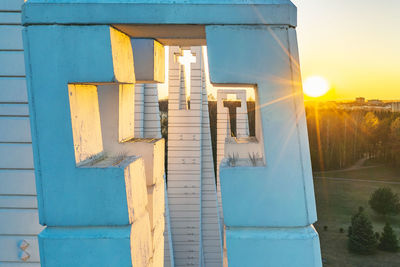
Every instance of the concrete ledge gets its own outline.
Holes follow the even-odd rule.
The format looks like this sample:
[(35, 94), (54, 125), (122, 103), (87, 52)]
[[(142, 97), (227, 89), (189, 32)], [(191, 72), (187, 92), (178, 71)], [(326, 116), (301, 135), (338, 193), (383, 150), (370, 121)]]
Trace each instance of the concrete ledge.
[(131, 225), (120, 227), (86, 227), (58, 228), (49, 227), (39, 234), (39, 240), (41, 259), (41, 266), (46, 267), (55, 266), (64, 267), (68, 267), (72, 266), (79, 267), (95, 266), (99, 267), (114, 266), (132, 266), (131, 257), (130, 235), (131, 229)]
[(293, 172), (288, 167), (289, 172), (282, 172), (282, 175), (270, 175), (269, 170), (273, 168), (272, 166), (262, 167), (231, 167), (227, 166), (225, 158), (220, 165), (220, 179), (222, 198), (224, 221), (225, 225), (229, 227), (302, 227), (314, 223), (317, 219), (311, 209), (315, 208), (314, 203), (307, 202), (304, 193), (304, 184), (299, 173)]
[(226, 229), (227, 247), (228, 261), (230, 267), (249, 266), (255, 267), (268, 266), (293, 267), (316, 266), (314, 267), (322, 266), (319, 239), (318, 235), (313, 226), (294, 228), (243, 228), (239, 227)]
[(211, 1), (182, 2), (176, 3), (178, 1), (152, 1), (148, 3), (144, 3), (144, 1), (137, 1), (130, 3), (118, 3), (118, 1), (73, 1), (73, 3), (65, 1), (57, 1), (38, 0), (34, 1), (29, 1), (23, 5), (22, 21), (23, 25), (40, 24), (114, 24), (118, 23), (131, 24), (197, 24), (208, 25), (229, 24), (236, 25), (240, 24), (255, 25), (288, 25), (296, 27), (297, 23), (297, 9), (289, 0), (275, 1), (256, 1), (256, 4), (250, 4), (243, 1), (232, 3), (225, 1), (220, 1), (216, 3), (206, 3)]

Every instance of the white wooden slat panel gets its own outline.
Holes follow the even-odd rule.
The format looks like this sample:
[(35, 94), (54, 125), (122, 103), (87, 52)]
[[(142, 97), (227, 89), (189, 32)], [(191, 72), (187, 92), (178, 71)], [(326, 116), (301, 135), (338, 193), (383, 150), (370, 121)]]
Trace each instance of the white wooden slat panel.
[(23, 5), (24, 0), (1, 0), (0, 3), (0, 10), (3, 11), (20, 11), (21, 9), (22, 3)]
[[(21, 23), (21, 15), (20, 13), (12, 12), (0, 12), (0, 24), (18, 25), (22, 24)], [(1, 0), (3, 1), (5, 0)]]
[(37, 209), (37, 201), (36, 196), (1, 196), (0, 194), (0, 210), (1, 208), (8, 209)]
[(0, 116), (29, 116), (29, 109), (28, 104), (0, 104)]
[(156, 129), (160, 129), (160, 122), (159, 120), (155, 120), (151, 121), (152, 120), (146, 120), (145, 118), (145, 123), (144, 123), (146, 131), (151, 131), (151, 130), (155, 131)]
[(5, 103), (27, 103), (27, 91), (26, 82), (25, 78), (16, 78), (0, 77), (0, 102)]
[(32, 144), (0, 144), (0, 169), (33, 169), (34, 167), (33, 163), (33, 159)]
[(0, 170), (0, 195), (29, 195), (33, 196), (36, 195), (35, 179), (34, 170)]
[(29, 118), (25, 117), (0, 117), (0, 129), (2, 129), (0, 132), (0, 142), (31, 142), (30, 127), (30, 123)]
[(0, 209), (0, 235), (38, 235), (43, 228), (44, 227), (39, 224), (38, 213), (37, 209)]
[(35, 263), (27, 262), (29, 263), (23, 262), (2, 262), (0, 265), (2, 267), (41, 267), (40, 263)]
[(22, 51), (0, 51), (0, 76), (25, 76), (24, 56), (24, 52)]
[[(22, 50), (23, 48), (22, 33), (22, 26), (10, 26), (0, 25), (0, 50)], [(1, 17), (1, 12), (0, 15)]]
[(38, 242), (36, 237), (28, 236), (0, 236), (0, 247), (3, 249), (0, 249), (0, 262), (5, 261), (9, 262), (13, 262), (25, 263), (18, 257), (22, 251), (19, 247), (20, 243), (25, 240), (30, 245), (24, 251), (31, 255), (26, 262), (39, 262), (39, 253)]

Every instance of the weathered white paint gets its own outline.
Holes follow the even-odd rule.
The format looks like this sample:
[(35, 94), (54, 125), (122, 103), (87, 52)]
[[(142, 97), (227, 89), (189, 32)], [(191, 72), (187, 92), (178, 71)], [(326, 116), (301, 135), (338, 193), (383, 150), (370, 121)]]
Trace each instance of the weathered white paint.
[(103, 146), (101, 134), (101, 130), (97, 88), (95, 85), (86, 85), (70, 84), (68, 87), (68, 91), (70, 107), (72, 128), (73, 134), (75, 157), (76, 163), (78, 164), (100, 154), (103, 150)]
[(146, 138), (161, 138), (161, 133), (160, 114), (159, 109), (158, 88), (159, 84), (144, 84), (144, 120), (143, 124), (144, 130), (143, 136)]
[(136, 84), (135, 87), (135, 136), (138, 138), (161, 138), (161, 131), (160, 118), (158, 98), (158, 85), (149, 83), (147, 84)]
[(27, 195), (32, 196), (36, 196), (35, 179), (33, 170), (12, 170), (2, 169), (0, 172), (0, 185), (1, 183), (0, 191), (0, 195), (20, 195), (22, 196)]
[(24, 2), (24, 0), (2, 0), (0, 3), (0, 11), (17, 11), (17, 12), (21, 11), (21, 7)]
[(0, 158), (2, 159), (0, 162), (0, 169), (32, 169), (34, 168), (33, 164), (33, 160), (32, 145), (30, 144), (6, 143), (0, 143)]
[[(163, 266), (164, 258), (164, 232), (165, 228), (164, 215), (165, 206), (164, 169), (164, 140), (158, 138), (160, 135), (159, 115), (157, 86), (150, 87), (150, 96), (156, 96), (150, 99), (146, 99), (146, 91), (149, 84), (138, 84), (134, 85), (107, 85), (98, 87), (102, 136), (105, 152), (110, 155), (120, 155), (124, 156), (133, 155), (137, 155), (143, 157), (146, 176), (145, 180), (147, 188), (145, 195), (147, 201), (140, 206), (147, 207), (146, 211), (149, 215), (149, 228), (151, 232), (151, 241), (152, 245), (151, 250), (152, 256), (151, 261), (154, 266)], [(158, 127), (152, 129), (148, 129), (147, 123), (143, 119), (149, 107), (158, 120)], [(121, 124), (128, 126), (127, 134), (121, 134)], [(134, 192), (135, 197), (143, 198), (143, 192)], [(135, 213), (141, 212), (136, 208), (134, 208)], [(141, 139), (146, 136), (149, 139)], [(152, 136), (149, 136), (149, 130)]]
[[(0, 132), (0, 142), (2, 143), (6, 142), (13, 143), (29, 143), (31, 142), (29, 118), (25, 117), (0, 117), (0, 129), (2, 129)], [(1, 112), (1, 106), (0, 109)]]
[[(22, 26), (0, 25), (0, 50), (21, 50), (23, 49), (22, 36)], [(0, 15), (1, 17), (1, 12)]]
[(12, 51), (2, 50), (4, 51), (0, 51), (0, 62), (6, 62), (6, 64), (0, 64), (0, 76), (4, 77), (5, 76), (15, 77), (16, 76), (20, 77), (25, 76), (24, 53), (23, 51)]
[(145, 136), (143, 135), (144, 127), (144, 84), (135, 84), (135, 100), (134, 107), (135, 111), (134, 132), (134, 136), (137, 138), (142, 138)]
[(28, 103), (27, 96), (26, 82), (25, 78), (4, 77), (0, 77), (0, 102), (5, 103)]
[(21, 25), (21, 14), (18, 12), (14, 12), (0, 11), (0, 25), (8, 25), (6, 26), (13, 25)]
[(1, 235), (7, 235), (11, 236), (18, 235), (32, 235), (34, 239), (38, 233), (44, 228), (37, 223), (38, 219), (38, 215), (36, 209), (0, 209), (0, 217), (3, 225), (2, 226), (0, 232)]
[(31, 209), (37, 209), (37, 203), (36, 196), (11, 196), (9, 195), (5, 196), (1, 196), (0, 194), (0, 209), (3, 208), (13, 208), (24, 209), (22, 208)]
[(13, 117), (17, 116), (18, 117), (23, 116), (28, 118), (29, 114), (29, 108), (27, 104), (0, 104), (0, 116), (6, 116)]

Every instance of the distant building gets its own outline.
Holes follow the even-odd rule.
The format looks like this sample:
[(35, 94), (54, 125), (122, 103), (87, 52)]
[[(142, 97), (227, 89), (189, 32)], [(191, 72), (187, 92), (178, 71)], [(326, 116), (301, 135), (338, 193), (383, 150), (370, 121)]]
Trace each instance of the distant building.
[(391, 108), (392, 112), (400, 112), (400, 102), (392, 102), (391, 104)]
[(368, 105), (374, 105), (379, 106), (384, 104), (383, 101), (382, 101), (378, 99), (370, 99), (372, 100), (368, 100)]
[[(357, 97), (354, 102), (342, 102), (338, 103), (338, 108), (344, 110), (361, 110), (370, 111), (383, 112), (392, 111), (393, 107), (389, 104), (377, 99), (370, 100), (366, 103), (365, 98), (361, 97)], [(399, 112), (400, 110), (400, 101), (399, 103)]]
[(356, 104), (365, 104), (365, 98), (363, 97), (357, 97), (355, 101)]

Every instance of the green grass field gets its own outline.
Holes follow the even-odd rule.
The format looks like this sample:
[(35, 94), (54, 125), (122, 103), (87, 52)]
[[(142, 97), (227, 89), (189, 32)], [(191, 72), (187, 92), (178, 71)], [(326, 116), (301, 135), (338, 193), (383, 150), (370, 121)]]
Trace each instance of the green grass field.
[[(390, 266), (400, 266), (400, 253), (387, 253), (379, 251), (374, 255), (368, 256), (362, 256), (349, 253), (347, 249), (347, 229), (350, 224), (351, 216), (357, 211), (359, 206), (363, 206), (373, 223), (374, 231), (382, 232), (381, 231), (385, 223), (385, 218), (378, 216), (369, 208), (368, 201), (370, 196), (373, 191), (380, 187), (390, 187), (392, 190), (400, 195), (400, 175), (399, 171), (383, 166), (375, 166), (377, 167), (366, 168), (350, 171), (319, 173), (314, 176), (337, 177), (348, 179), (352, 179), (352, 181), (328, 179), (315, 179), (314, 181), (318, 215), (318, 221), (316, 227), (320, 235), (321, 245), (324, 262), (324, 266), (358, 266), (362, 267), (367, 266), (381, 267)], [(400, 237), (400, 215), (387, 218), (395, 230), (396, 234)], [(388, 181), (399, 182), (399, 184), (385, 183), (380, 181)], [(363, 180), (376, 180), (373, 182), (361, 181)], [(344, 229), (345, 233), (340, 233), (340, 228)], [(324, 231), (324, 226), (328, 227), (328, 231)]]

